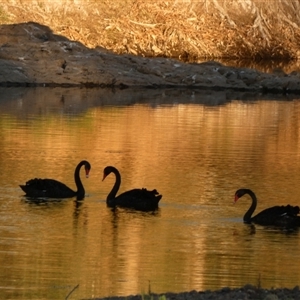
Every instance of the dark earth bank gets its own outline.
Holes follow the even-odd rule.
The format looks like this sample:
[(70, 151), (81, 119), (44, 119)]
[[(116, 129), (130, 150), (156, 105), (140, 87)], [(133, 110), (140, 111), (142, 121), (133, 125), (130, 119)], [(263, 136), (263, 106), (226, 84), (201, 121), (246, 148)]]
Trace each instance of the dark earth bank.
[(287, 94), (293, 93), (300, 94), (300, 73), (296, 71), (286, 74), (280, 70), (276, 70), (272, 74), (259, 72), (253, 69), (228, 67), (216, 62), (194, 63), (189, 64), (166, 58), (147, 58), (128, 55), (117, 55), (102, 48), (89, 49), (79, 42), (70, 40), (65, 37), (54, 34), (49, 27), (34, 22), (20, 24), (0, 25), (0, 86), (26, 86), (97, 87), (105, 87), (126, 88), (130, 87), (163, 88), (167, 87), (199, 89), (222, 90), (230, 89), (236, 91)]

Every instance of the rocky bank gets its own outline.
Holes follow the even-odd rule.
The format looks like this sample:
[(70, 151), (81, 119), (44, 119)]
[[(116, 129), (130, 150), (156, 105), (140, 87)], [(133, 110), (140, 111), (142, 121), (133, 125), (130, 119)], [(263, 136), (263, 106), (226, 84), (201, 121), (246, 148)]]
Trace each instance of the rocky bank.
[(12, 86), (87, 87), (104, 87), (127, 88), (133, 87), (152, 88), (181, 88), (200, 89), (246, 91), (250, 92), (286, 94), (292, 93), (296, 94), (300, 93), (300, 73), (295, 71), (290, 74), (278, 71), (271, 74), (263, 73), (253, 69), (228, 67), (216, 62), (194, 63), (188, 64), (166, 58), (147, 58), (128, 55), (118, 55), (101, 48), (90, 49), (78, 42), (69, 40), (65, 37), (54, 34), (49, 27), (32, 22), (0, 26), (0, 87)]

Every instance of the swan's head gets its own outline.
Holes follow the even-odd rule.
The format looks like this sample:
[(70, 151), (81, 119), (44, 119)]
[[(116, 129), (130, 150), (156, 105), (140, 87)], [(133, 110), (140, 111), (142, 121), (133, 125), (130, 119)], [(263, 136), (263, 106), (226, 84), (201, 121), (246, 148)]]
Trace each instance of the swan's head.
[(103, 177), (102, 181), (104, 181), (104, 180), (109, 174), (113, 172), (114, 173), (118, 172), (117, 171), (116, 168), (115, 168), (112, 166), (108, 166), (104, 168), (103, 173)]
[(90, 163), (86, 161), (84, 165), (85, 167), (86, 178), (89, 178), (89, 173), (91, 169), (91, 167)]
[(240, 198), (246, 194), (247, 193), (247, 189), (240, 189), (236, 191), (234, 198), (234, 203), (236, 203), (239, 199)]

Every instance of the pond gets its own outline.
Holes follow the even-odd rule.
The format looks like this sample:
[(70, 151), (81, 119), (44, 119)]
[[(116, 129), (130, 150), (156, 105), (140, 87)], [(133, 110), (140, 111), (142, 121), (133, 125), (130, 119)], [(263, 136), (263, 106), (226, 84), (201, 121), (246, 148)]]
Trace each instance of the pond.
[[(233, 205), (235, 191), (241, 187), (251, 188), (258, 197), (257, 212), (269, 206), (287, 204), (299, 205), (300, 157), (300, 102), (298, 98), (280, 99), (249, 95), (240, 96), (223, 92), (172, 90), (146, 90), (129, 91), (69, 89), (7, 89), (0, 90), (0, 190), (0, 295), (2, 299), (64, 299), (73, 288), (77, 286), (69, 299), (127, 295), (153, 292), (157, 293), (217, 289), (227, 286), (234, 288), (248, 283), (266, 288), (277, 287), (293, 287), (299, 284), (300, 239), (298, 230), (288, 231), (244, 224), (242, 219), (251, 202), (250, 196), (245, 196)], [(85, 200), (66, 199), (57, 201), (29, 201), (19, 186), (32, 178), (55, 178), (75, 189), (73, 175), (75, 167), (82, 159), (88, 160), (92, 167), (89, 179), (80, 173), (86, 192)], [(115, 182), (112, 174), (102, 181), (104, 167), (110, 165), (117, 167), (123, 176), (120, 192), (134, 188), (156, 188), (163, 196), (156, 212), (140, 212), (123, 209), (111, 210), (106, 205), (106, 197)]]

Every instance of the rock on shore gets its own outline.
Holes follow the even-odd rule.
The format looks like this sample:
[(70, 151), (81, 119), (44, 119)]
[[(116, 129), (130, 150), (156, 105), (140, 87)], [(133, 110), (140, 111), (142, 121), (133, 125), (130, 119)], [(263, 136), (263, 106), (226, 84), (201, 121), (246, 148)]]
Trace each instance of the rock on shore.
[(279, 72), (271, 74), (263, 73), (252, 69), (227, 67), (217, 62), (213, 62), (186, 64), (173, 59), (161, 58), (147, 58), (128, 55), (118, 55), (101, 48), (89, 49), (80, 43), (55, 34), (46, 26), (31, 22), (27, 23), (0, 26), (0, 86), (58, 86), (69, 87), (73, 86), (92, 87), (117, 87), (121, 88), (136, 87), (158, 88), (173, 87), (178, 87), (221, 90), (228, 89), (239, 91), (283, 93), (300, 93), (300, 75), (297, 71), (290, 74)]

